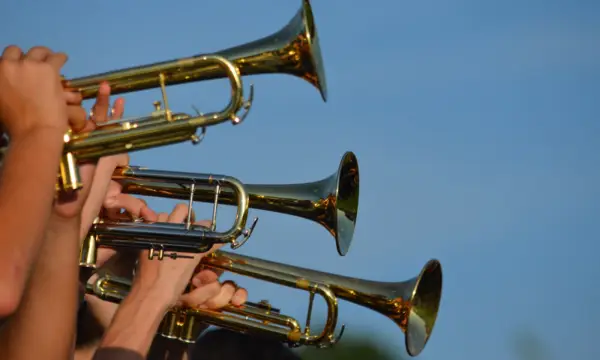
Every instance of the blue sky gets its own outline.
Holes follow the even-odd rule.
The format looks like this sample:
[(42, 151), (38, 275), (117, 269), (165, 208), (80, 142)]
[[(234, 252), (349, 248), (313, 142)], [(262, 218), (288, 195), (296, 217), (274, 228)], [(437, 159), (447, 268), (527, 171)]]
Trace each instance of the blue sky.
[[(361, 174), (360, 211), (353, 245), (347, 257), (337, 257), (332, 238), (316, 224), (278, 214), (254, 211), (261, 219), (253, 237), (239, 252), (321, 270), (381, 281), (400, 281), (416, 275), (430, 257), (440, 258), (444, 267), (444, 293), (438, 323), (422, 359), (514, 359), (511, 340), (517, 331), (532, 331), (545, 342), (556, 359), (600, 357), (600, 351), (593, 341), (600, 315), (596, 305), (600, 302), (598, 250), (600, 201), (600, 125), (598, 121), (600, 85), (600, 3), (591, 1), (544, 0), (516, 1), (433, 0), (428, 2), (380, 1), (371, 7), (362, 2), (314, 2), (313, 7), (319, 31), (331, 101), (322, 103), (316, 90), (299, 79), (283, 75), (257, 76), (245, 81), (256, 85), (255, 104), (246, 122), (236, 128), (228, 125), (211, 128), (203, 145), (184, 144), (134, 154), (132, 163), (162, 169), (230, 174), (247, 183), (287, 183), (317, 180), (335, 171), (343, 151), (352, 150), (358, 155)], [(213, 51), (253, 40), (276, 31), (294, 15), (301, 1), (232, 0), (216, 2), (170, 1), (81, 3), (67, 0), (48, 2), (30, 0), (2, 5), (5, 20), (0, 23), (0, 44), (27, 47), (43, 44), (71, 55), (64, 74), (71, 77)], [(340, 320), (347, 324), (347, 336), (368, 331), (402, 355), (404, 337), (391, 321), (366, 309), (344, 303), (340, 307)], [(180, 86), (169, 90), (172, 109), (189, 112), (193, 104), (204, 110), (217, 109), (228, 99), (225, 81)], [(307, 295), (238, 277), (256, 301), (267, 297), (284, 311), (303, 320)], [(127, 95), (127, 115), (147, 114), (158, 95), (157, 90)], [(168, 212), (173, 203), (155, 200), (155, 208)]]

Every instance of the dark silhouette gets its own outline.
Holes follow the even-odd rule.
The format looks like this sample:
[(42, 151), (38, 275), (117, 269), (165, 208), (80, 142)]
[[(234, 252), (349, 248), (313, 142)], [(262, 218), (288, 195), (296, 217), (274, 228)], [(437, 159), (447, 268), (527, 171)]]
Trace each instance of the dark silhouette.
[(406, 357), (398, 357), (391, 354), (382, 346), (375, 341), (363, 338), (343, 337), (341, 341), (334, 346), (326, 349), (304, 348), (300, 353), (302, 360), (367, 360), (402, 360)]
[(222, 329), (209, 331), (199, 338), (190, 353), (190, 360), (301, 360), (301, 358), (285, 345), (280, 342), (259, 337), (254, 337)]

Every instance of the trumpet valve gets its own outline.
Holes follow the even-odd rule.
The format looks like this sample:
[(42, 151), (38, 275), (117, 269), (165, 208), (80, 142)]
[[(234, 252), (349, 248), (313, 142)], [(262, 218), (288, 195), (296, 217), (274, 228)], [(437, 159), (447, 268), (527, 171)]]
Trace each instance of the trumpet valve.
[(174, 260), (178, 258), (186, 258), (191, 259), (194, 257), (192, 256), (179, 254), (175, 252), (165, 253), (164, 249), (160, 249), (156, 250), (155, 248), (151, 248), (148, 253), (148, 259), (152, 261), (155, 257), (160, 261), (161, 261), (166, 257)]
[[(59, 186), (60, 190), (67, 191), (69, 192), (81, 189), (83, 185), (81, 179), (78, 168), (76, 159), (73, 153), (67, 151), (61, 158), (59, 167), (60, 181)], [(67, 144), (71, 139), (71, 133), (69, 130), (64, 136), (64, 143)]]
[(186, 314), (182, 322), (179, 340), (185, 343), (189, 343), (190, 344), (195, 342), (205, 328), (205, 324), (200, 321), (192, 314)]
[(265, 314), (270, 314), (271, 312), (278, 313), (279, 313), (279, 309), (273, 308), (269, 301), (267, 300), (262, 300), (257, 303), (257, 307), (265, 311), (267, 313)]
[[(80, 267), (96, 269), (97, 251), (97, 236), (91, 232), (85, 237), (80, 249), (79, 264)], [(98, 218), (94, 221), (97, 222)]]
[(167, 110), (162, 107), (162, 102), (157, 100), (153, 102), (154, 110), (151, 114), (153, 117), (157, 117), (166, 116)]
[(148, 253), (148, 259), (151, 260), (155, 258), (155, 257), (158, 258), (159, 261), (163, 260), (165, 254), (163, 249), (158, 249), (158, 252), (155, 248), (151, 248)]
[(180, 313), (176, 310), (170, 310), (165, 316), (162, 321), (159, 333), (163, 337), (171, 339), (175, 339), (179, 338), (180, 330), (181, 326), (180, 317)]

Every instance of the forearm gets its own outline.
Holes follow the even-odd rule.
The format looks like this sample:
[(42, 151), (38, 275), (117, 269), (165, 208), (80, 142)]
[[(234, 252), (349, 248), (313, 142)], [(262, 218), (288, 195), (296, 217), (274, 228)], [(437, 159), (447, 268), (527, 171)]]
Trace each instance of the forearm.
[(165, 296), (164, 292), (159, 291), (136, 286), (135, 282), (130, 293), (123, 301), (119, 307), (111, 324), (104, 336), (101, 343), (100, 348), (118, 348), (131, 350), (146, 358), (153, 340), (170, 302)]
[[(155, 335), (149, 351), (146, 360), (188, 360), (189, 345), (165, 338), (159, 335)], [(83, 346), (78, 347), (75, 352), (74, 360), (92, 360), (97, 350), (100, 346), (100, 342), (95, 342), (91, 343), (88, 343)], [(138, 355), (142, 356), (139, 352)]]
[(22, 295), (29, 271), (38, 254), (52, 207), (58, 168), (63, 145), (62, 135), (54, 134), (48, 132), (36, 131), (23, 138), (12, 140), (4, 161), (0, 181), (0, 218), (2, 222), (2, 231), (0, 235), (0, 267), (0, 317), (10, 315), (16, 308)]
[[(41, 249), (39, 258), (33, 268), (33, 272), (18, 310), (10, 319), (0, 334), (1, 353), (8, 358), (16, 360), (38, 358), (63, 360), (71, 357), (74, 345), (77, 311), (80, 301), (78, 282), (79, 222), (73, 221), (59, 225), (53, 220), (50, 225), (46, 238)], [(35, 339), (35, 346), (31, 346), (31, 339)]]
[[(105, 301), (93, 296), (86, 296), (87, 300), (87, 305), (84, 313), (81, 314), (80, 327), (77, 332), (78, 340), (77, 348), (75, 352), (75, 360), (91, 360), (96, 350), (100, 345), (100, 341), (106, 329), (109, 328), (111, 320), (118, 308), (117, 304), (111, 302)], [(188, 344), (165, 338), (160, 335), (156, 334), (154, 338), (147, 356), (146, 360), (187, 360)]]

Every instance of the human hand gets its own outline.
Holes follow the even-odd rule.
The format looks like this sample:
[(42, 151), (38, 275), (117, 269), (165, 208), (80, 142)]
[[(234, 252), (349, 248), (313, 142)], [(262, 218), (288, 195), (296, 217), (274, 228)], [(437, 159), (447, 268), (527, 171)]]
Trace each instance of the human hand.
[[(59, 218), (66, 219), (77, 218), (81, 220), (80, 229), (80, 238), (84, 237), (99, 211), (114, 169), (121, 162), (128, 162), (127, 154), (101, 158), (97, 164), (87, 163), (78, 165), (84, 186), (80, 191), (66, 194), (60, 194), (55, 207), (55, 213)], [(96, 113), (96, 117), (86, 118), (86, 112), (79, 104), (77, 108), (81, 111), (69, 111), (71, 122), (79, 124), (83, 131), (90, 131), (95, 129), (98, 123), (107, 121), (110, 91), (108, 84), (102, 83), (94, 107), (100, 109)], [(112, 118), (120, 118), (124, 111), (124, 100), (120, 98), (115, 101), (112, 111)]]
[(69, 118), (72, 118), (72, 127), (76, 130), (81, 129), (85, 119), (81, 121), (81, 95), (64, 91), (61, 85), (60, 70), (67, 60), (67, 56), (63, 53), (55, 53), (44, 47), (33, 47), (25, 55), (20, 48), (15, 46), (7, 46), (0, 58), (0, 120), (3, 124), (10, 138), (16, 140), (38, 130), (47, 131), (61, 141), (64, 134), (69, 129)]
[[(233, 282), (226, 282), (222, 285), (218, 281), (219, 274), (209, 270), (200, 271), (191, 281), (196, 288), (181, 297), (181, 295), (190, 281), (195, 270), (203, 257), (215, 251), (223, 245), (214, 245), (208, 252), (199, 254), (189, 254), (193, 259), (180, 258), (175, 260), (167, 257), (160, 261), (148, 259), (148, 251), (143, 251), (139, 259), (138, 267), (134, 280), (134, 285), (156, 294), (169, 306), (175, 305), (176, 302), (194, 307), (201, 307), (215, 309), (223, 306), (231, 301), (237, 305), (243, 304), (247, 298), (247, 293), (245, 289), (238, 289)], [(158, 214), (157, 222), (182, 223), (188, 216), (188, 206), (179, 203), (170, 214), (162, 213)], [(210, 227), (210, 221), (201, 221), (193, 223), (205, 227)]]
[[(116, 182), (111, 182), (105, 201), (103, 211), (103, 215), (105, 219), (114, 220), (121, 220), (125, 217), (129, 219), (134, 218), (143, 218), (150, 222), (154, 222), (158, 220), (157, 214), (141, 199), (125, 194), (120, 194), (120, 188), (114, 188)], [(115, 276), (127, 278), (131, 278), (137, 257), (134, 253), (119, 251), (109, 248), (100, 247), (97, 251), (96, 264), (97, 272), (92, 274), (90, 278), (80, 278), (87, 283), (93, 283), (97, 280), (100, 273), (109, 273)], [(103, 300), (94, 295), (84, 294), (89, 309), (100, 326), (104, 329), (108, 328), (117, 309), (118, 305), (112, 302)], [(117, 193), (117, 200), (110, 196)]]
[[(89, 230), (94, 220), (99, 214), (100, 210), (104, 206), (105, 214), (114, 217), (124, 209), (127, 214), (131, 214), (137, 217), (144, 217), (153, 222), (157, 215), (148, 208), (143, 200), (121, 193), (120, 185), (111, 178), (116, 167), (129, 165), (129, 155), (125, 153), (100, 158), (95, 171), (91, 192), (83, 208), (81, 229), (82, 239)], [(124, 98), (115, 99), (113, 106), (109, 111), (110, 86), (105, 82), (100, 85), (98, 98), (91, 111), (92, 122), (86, 126), (86, 131), (96, 129), (98, 125), (105, 123), (109, 120), (117, 120), (121, 118), (124, 112)]]
[[(104, 218), (110, 220), (129, 220), (141, 218), (149, 222), (154, 222), (158, 221), (158, 216), (156, 212), (150, 208), (144, 200), (127, 194), (120, 193), (120, 187), (117, 182), (111, 181), (109, 185), (109, 189), (104, 200), (103, 213)], [(98, 250), (96, 264), (98, 268), (103, 267), (117, 252), (113, 249), (100, 247)], [(121, 260), (109, 265), (112, 272), (115, 266), (123, 268)], [(132, 266), (126, 265), (129, 272), (131, 275)]]
[(214, 310), (219, 309), (231, 303), (232, 305), (239, 306), (243, 305), (247, 300), (248, 294), (246, 289), (238, 287), (236, 283), (230, 279), (223, 282), (219, 282), (220, 273), (211, 269), (202, 269), (194, 275), (191, 282), (192, 286), (190, 291), (182, 295), (179, 299), (180, 305), (187, 307), (205, 309), (210, 309)]

